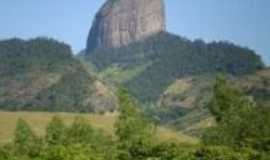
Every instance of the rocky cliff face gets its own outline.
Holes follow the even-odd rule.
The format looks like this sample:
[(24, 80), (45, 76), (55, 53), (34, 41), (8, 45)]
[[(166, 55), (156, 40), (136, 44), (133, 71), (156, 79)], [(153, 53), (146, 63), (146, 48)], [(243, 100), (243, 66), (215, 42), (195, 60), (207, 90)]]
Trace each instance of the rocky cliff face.
[(123, 46), (135, 41), (137, 41), (155, 33), (165, 30), (165, 21), (164, 4), (163, 0), (107, 0), (107, 2), (105, 3), (97, 14), (94, 22), (89, 34), (87, 45), (87, 51), (88, 53), (97, 48), (115, 48)]

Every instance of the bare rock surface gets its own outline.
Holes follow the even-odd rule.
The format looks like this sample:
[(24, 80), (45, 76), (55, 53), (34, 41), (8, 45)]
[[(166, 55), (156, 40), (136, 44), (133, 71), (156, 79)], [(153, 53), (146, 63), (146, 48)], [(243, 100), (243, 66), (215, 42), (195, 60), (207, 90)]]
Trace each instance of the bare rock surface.
[(87, 43), (87, 54), (97, 48), (116, 48), (124, 46), (128, 44), (145, 38), (155, 33), (157, 33), (166, 30), (165, 21), (164, 4), (163, 0), (107, 0), (96, 15), (96, 16), (90, 31)]

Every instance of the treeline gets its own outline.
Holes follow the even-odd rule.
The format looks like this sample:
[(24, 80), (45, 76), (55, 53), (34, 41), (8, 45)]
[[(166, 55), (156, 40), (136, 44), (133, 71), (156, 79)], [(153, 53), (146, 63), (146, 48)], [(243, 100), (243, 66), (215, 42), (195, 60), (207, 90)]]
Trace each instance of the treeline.
[(216, 119), (217, 125), (205, 132), (201, 144), (197, 145), (180, 144), (175, 142), (161, 142), (154, 136), (156, 127), (139, 109), (135, 100), (128, 95), (127, 91), (122, 89), (118, 91), (118, 95), (120, 106), (118, 119), (115, 125), (115, 134), (111, 137), (101, 131), (94, 128), (81, 118), (77, 118), (71, 126), (65, 126), (61, 119), (54, 117), (52, 121), (48, 124), (46, 136), (42, 137), (36, 136), (27, 123), (22, 120), (18, 120), (14, 141), (6, 145), (0, 149), (0, 160), (28, 160), (32, 159), (37, 160), (143, 160), (147, 159), (156, 160), (268, 160), (270, 153), (270, 113), (269, 108), (259, 108), (252, 100), (241, 93), (241, 91), (233, 87), (223, 78), (219, 78), (214, 88), (214, 95), (209, 106), (210, 111)]
[(26, 72), (43, 71), (62, 71), (63, 73), (64, 68), (60, 68), (64, 65), (69, 65), (73, 66), (77, 63), (71, 60), (73, 55), (70, 46), (66, 44), (52, 39), (46, 38), (38, 38), (27, 40), (17, 39), (13, 39), (5, 40), (0, 41), (0, 74), (5, 76), (9, 76), (13, 74), (22, 74)]

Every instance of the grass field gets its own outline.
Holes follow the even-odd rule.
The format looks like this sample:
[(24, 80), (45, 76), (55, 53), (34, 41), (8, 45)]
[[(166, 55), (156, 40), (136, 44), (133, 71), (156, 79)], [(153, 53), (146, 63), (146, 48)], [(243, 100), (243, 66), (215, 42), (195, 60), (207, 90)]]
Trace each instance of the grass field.
[[(101, 115), (95, 114), (83, 114), (61, 113), (57, 113), (35, 112), (8, 112), (0, 111), (0, 144), (4, 144), (12, 141), (13, 135), (16, 125), (17, 119), (21, 118), (28, 122), (31, 126), (35, 133), (40, 136), (44, 136), (47, 125), (51, 118), (56, 115), (61, 117), (64, 122), (68, 125), (72, 123), (75, 117), (81, 116), (85, 118), (92, 126), (103, 130), (107, 133), (112, 135), (113, 133), (114, 123), (118, 115), (115, 113)], [(198, 140), (192, 137), (185, 135), (180, 132), (177, 132), (170, 129), (160, 127), (157, 130), (157, 134), (158, 138), (162, 141), (167, 141), (171, 140), (186, 143), (198, 143)]]

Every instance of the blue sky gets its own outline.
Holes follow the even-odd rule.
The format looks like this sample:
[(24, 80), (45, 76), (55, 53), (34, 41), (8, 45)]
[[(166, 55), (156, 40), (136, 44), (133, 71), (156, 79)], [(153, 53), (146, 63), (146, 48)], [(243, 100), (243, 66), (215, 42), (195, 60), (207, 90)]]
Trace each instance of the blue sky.
[[(208, 42), (215, 40), (227, 40), (253, 49), (263, 57), (264, 61), (270, 64), (270, 0), (166, 0), (167, 30), (190, 39), (201, 38)], [(11, 37), (27, 38), (25, 39), (41, 36), (51, 37), (70, 44), (76, 53), (85, 47), (86, 39), (95, 14), (105, 0), (1, 0), (0, 5), (0, 39), (13, 38)]]

